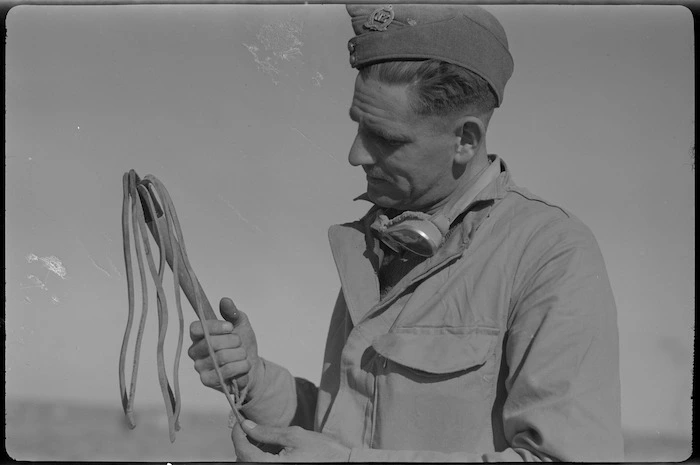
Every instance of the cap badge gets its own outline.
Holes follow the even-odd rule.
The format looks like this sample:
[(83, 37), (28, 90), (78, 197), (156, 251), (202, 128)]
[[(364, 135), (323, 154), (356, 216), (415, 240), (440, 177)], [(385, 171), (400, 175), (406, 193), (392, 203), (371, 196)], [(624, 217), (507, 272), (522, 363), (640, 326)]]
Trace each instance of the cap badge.
[(387, 5), (376, 9), (371, 13), (368, 20), (363, 26), (369, 30), (380, 31), (385, 31), (394, 18), (394, 13), (392, 5)]

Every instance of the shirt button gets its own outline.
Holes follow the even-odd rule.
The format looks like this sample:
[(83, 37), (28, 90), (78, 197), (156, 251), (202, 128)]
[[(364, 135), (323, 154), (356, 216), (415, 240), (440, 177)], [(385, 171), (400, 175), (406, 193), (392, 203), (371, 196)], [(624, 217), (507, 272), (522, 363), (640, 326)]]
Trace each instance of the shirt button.
[(354, 42), (350, 41), (348, 43), (348, 50), (352, 53), (354, 52), (356, 47)]

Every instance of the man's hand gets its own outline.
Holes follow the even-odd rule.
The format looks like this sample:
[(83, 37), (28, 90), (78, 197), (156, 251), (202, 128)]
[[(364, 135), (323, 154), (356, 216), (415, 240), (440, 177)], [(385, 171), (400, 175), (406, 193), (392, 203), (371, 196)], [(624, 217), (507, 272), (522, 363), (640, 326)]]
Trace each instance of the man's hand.
[[(253, 388), (254, 375), (261, 363), (257, 353), (257, 344), (255, 335), (246, 314), (237, 309), (230, 298), (222, 298), (220, 302), (220, 312), (225, 321), (208, 319), (205, 323), (209, 332), (213, 349), (224, 379), (228, 381), (234, 378), (241, 389), (250, 382), (249, 395)], [(195, 369), (199, 373), (201, 381), (205, 386), (218, 390), (222, 390), (214, 368), (214, 364), (209, 354), (201, 321), (194, 321), (190, 327), (190, 335), (192, 344), (188, 351), (188, 355), (194, 362)]]
[[(232, 433), (232, 439), (238, 461), (251, 462), (348, 462), (351, 450), (332, 439), (320, 433), (312, 432), (296, 426), (288, 427), (275, 427), (256, 424), (249, 420), (245, 420), (243, 424), (235, 423)], [(263, 451), (253, 443), (260, 443), (281, 446), (282, 450), (277, 454), (272, 454)]]

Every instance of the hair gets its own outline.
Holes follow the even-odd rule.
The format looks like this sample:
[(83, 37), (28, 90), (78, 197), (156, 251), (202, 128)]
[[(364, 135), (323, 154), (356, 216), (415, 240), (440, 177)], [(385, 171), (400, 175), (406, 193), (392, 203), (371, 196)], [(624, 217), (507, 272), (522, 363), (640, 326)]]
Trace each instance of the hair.
[(468, 111), (485, 116), (486, 125), (492, 112), (497, 105), (497, 98), (490, 86), (483, 78), (461, 66), (435, 59), (420, 61), (388, 61), (368, 65), (358, 70), (363, 79), (372, 78), (387, 84), (407, 84), (411, 108), (419, 115), (447, 116), (458, 112)]

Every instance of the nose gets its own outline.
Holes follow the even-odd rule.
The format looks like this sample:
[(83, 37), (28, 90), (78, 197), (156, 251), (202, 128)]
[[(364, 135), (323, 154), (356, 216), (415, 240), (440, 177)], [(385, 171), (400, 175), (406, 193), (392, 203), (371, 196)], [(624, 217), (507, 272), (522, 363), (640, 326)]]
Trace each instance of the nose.
[(364, 141), (362, 139), (361, 135), (358, 131), (350, 150), (348, 159), (350, 164), (353, 166), (358, 166), (371, 165), (375, 163), (375, 160), (371, 153), (368, 151)]

